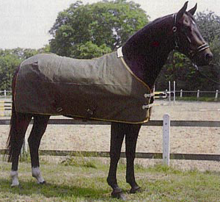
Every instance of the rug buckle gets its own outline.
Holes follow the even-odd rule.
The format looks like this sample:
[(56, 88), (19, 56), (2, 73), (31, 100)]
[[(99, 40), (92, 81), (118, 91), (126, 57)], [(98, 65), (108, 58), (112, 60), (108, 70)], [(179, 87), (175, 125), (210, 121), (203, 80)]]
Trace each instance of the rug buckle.
[(145, 99), (146, 98), (149, 98), (154, 97), (155, 94), (153, 93), (149, 93), (151, 94), (144, 94)]
[(149, 109), (154, 106), (152, 105), (154, 104), (150, 104), (146, 105), (144, 105), (143, 104), (142, 109)]

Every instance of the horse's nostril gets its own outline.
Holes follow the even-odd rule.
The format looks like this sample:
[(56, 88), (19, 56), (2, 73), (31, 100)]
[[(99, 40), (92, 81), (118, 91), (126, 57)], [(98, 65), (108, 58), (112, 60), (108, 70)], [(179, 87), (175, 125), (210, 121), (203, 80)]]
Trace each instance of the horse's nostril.
[(206, 53), (205, 57), (206, 59), (206, 61), (211, 61), (213, 57), (213, 54), (211, 53)]

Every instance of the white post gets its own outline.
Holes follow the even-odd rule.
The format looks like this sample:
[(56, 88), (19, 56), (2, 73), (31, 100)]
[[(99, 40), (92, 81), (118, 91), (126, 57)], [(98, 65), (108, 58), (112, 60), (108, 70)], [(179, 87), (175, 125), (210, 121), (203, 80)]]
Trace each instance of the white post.
[(169, 80), (169, 105), (171, 102), (171, 82)]
[(4, 95), (5, 99), (7, 96), (7, 92), (8, 91), (4, 90)]
[(176, 86), (176, 82), (174, 80), (173, 85), (173, 101), (175, 105), (175, 94)]
[(180, 92), (180, 96), (182, 99), (183, 94), (183, 90), (181, 88)]
[(197, 100), (199, 98), (200, 94), (200, 90), (198, 90), (197, 93)]
[(215, 99), (216, 102), (218, 98), (218, 90), (216, 90)]
[(168, 166), (170, 165), (170, 118), (169, 114), (165, 114), (163, 117), (163, 164), (164, 164)]

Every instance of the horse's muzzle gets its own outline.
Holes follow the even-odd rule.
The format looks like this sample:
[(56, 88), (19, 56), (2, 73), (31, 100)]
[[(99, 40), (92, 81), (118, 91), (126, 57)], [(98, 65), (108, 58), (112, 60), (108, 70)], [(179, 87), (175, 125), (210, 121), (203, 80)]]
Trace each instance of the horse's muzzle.
[(195, 62), (198, 66), (202, 66), (209, 65), (213, 58), (213, 55), (209, 48), (206, 49), (202, 51), (197, 54), (196, 55), (192, 60), (194, 61), (192, 62)]
[(209, 63), (212, 61), (213, 55), (211, 52), (209, 52), (205, 54), (205, 60)]

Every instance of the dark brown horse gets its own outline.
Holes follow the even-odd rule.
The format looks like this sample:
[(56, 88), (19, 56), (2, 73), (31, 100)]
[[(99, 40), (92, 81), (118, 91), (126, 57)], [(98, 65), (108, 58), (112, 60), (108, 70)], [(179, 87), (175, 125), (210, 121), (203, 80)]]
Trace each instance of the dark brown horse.
[[(167, 59), (169, 53), (175, 49), (189, 57), (192, 61), (194, 63), (200, 66), (209, 64), (212, 57), (208, 44), (205, 42), (198, 29), (193, 16), (196, 10), (196, 6), (187, 12), (187, 1), (182, 8), (177, 13), (160, 18), (150, 23), (131, 37), (123, 46), (121, 50), (125, 62), (130, 69), (137, 78), (148, 85), (152, 90), (156, 79), (160, 71)], [(45, 115), (34, 113), (22, 113), (16, 109), (17, 100), (15, 98), (16, 90), (16, 79), (21, 68), (18, 68), (13, 81), (13, 105), (11, 121), (11, 127), (8, 140), (9, 158), (12, 162), (11, 176), (12, 178), (12, 186), (16, 186), (19, 185), (18, 176), (18, 162), (21, 148), (27, 128), (32, 118), (34, 122), (32, 130), (28, 139), (30, 149), (32, 170), (32, 174), (37, 180), (41, 184), (45, 183), (39, 168), (39, 156), (38, 151), (41, 139), (46, 129), (51, 114)], [(111, 127), (110, 165), (107, 181), (113, 190), (112, 195), (114, 197), (123, 199), (124, 197), (121, 190), (118, 185), (116, 177), (117, 166), (120, 156), (121, 148), (124, 137), (125, 138), (127, 163), (126, 174), (126, 181), (130, 184), (131, 188), (130, 192), (134, 193), (140, 190), (140, 188), (135, 179), (134, 170), (134, 164), (136, 144), (141, 124), (132, 124), (117, 122), (112, 122)]]

